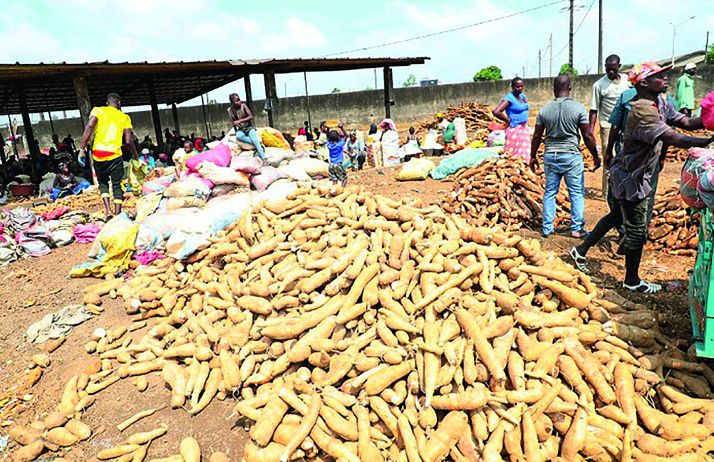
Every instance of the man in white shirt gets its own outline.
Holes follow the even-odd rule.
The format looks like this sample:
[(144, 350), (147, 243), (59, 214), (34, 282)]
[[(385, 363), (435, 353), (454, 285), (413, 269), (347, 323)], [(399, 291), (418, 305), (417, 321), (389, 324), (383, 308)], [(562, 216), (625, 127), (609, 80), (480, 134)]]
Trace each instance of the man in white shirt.
[[(609, 119), (613, 109), (621, 93), (628, 89), (631, 86), (625, 75), (620, 74), (620, 57), (614, 54), (607, 57), (605, 61), (605, 68), (606, 74), (593, 84), (591, 105), (589, 116), (589, 121), (591, 130), (594, 134), (595, 124), (599, 116), (600, 130), (600, 138), (601, 152), (605, 150), (608, 142), (610, 129)], [(603, 197), (607, 197), (608, 179), (608, 170), (603, 167), (602, 188)]]

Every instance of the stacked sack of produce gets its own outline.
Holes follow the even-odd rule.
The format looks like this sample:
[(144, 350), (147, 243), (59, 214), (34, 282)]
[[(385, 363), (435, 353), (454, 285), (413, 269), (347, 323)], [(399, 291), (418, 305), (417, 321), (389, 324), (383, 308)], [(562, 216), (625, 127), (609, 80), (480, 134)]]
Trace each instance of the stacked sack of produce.
[(695, 209), (700, 209), (707, 207), (714, 210), (714, 149), (692, 148), (689, 151), (689, 155), (682, 170), (680, 180), (680, 191), (682, 198), (686, 204)]
[(272, 129), (261, 130), (264, 143), (289, 147), (266, 146), (266, 164), (254, 156), (254, 150), (244, 149), (252, 146), (230, 141), (230, 135), (220, 142), (209, 143), (209, 149), (204, 152), (183, 157), (178, 167), (165, 169), (163, 175), (142, 184), (143, 196), (137, 201), (135, 221), (119, 220), (113, 226), (119, 230), (115, 233), (104, 233), (100, 243), (105, 249), (113, 246), (112, 242), (117, 241), (114, 247), (123, 249), (119, 257), (107, 262), (104, 257), (107, 252), (94, 252), (89, 263), (80, 266), (72, 272), (72, 276), (101, 276), (108, 271), (126, 270), (131, 262), (126, 256), (126, 252), (134, 252), (134, 259), (141, 252), (157, 256), (156, 251), (165, 251), (167, 255), (179, 259), (185, 258), (209, 242), (209, 238), (239, 218), (242, 212), (254, 202), (268, 198), (283, 198), (298, 186), (296, 182), (307, 182), (328, 176), (328, 163), (309, 157), (295, 158), (295, 154), (280, 133)]

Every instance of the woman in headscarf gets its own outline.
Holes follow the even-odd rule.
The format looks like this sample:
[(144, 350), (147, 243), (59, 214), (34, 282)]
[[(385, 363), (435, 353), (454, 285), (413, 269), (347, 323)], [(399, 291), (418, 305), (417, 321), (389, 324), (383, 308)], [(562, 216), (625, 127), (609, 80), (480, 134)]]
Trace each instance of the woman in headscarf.
[(386, 167), (397, 165), (400, 161), (400, 157), (398, 153), (399, 147), (399, 137), (394, 123), (391, 119), (385, 118), (380, 124), (380, 128), (382, 131), (380, 138), (381, 143), (383, 164)]
[(524, 88), (523, 80), (519, 77), (515, 77), (511, 82), (511, 91), (507, 94), (493, 111), (493, 115), (507, 124), (505, 135), (505, 141), (504, 152), (514, 157), (520, 158), (527, 162), (530, 161), (531, 132), (528, 124), (528, 117), (529, 105), (526, 97), (523, 92)]
[(84, 189), (90, 185), (86, 180), (79, 181), (73, 173), (69, 170), (69, 165), (65, 162), (61, 162), (58, 166), (58, 172), (54, 180), (52, 191), (50, 195), (51, 200), (53, 200), (70, 195), (75, 195), (79, 193)]
[(148, 170), (153, 170), (155, 167), (155, 159), (151, 156), (150, 151), (148, 148), (143, 148), (141, 152), (138, 161), (147, 166)]
[(372, 123), (370, 126), (365, 142), (367, 153), (366, 159), (369, 167), (381, 168), (382, 167), (378, 128), (376, 124)]
[(204, 140), (201, 138), (196, 138), (195, 142), (194, 143), (194, 149), (197, 153), (201, 153), (206, 150), (205, 143), (204, 145)]

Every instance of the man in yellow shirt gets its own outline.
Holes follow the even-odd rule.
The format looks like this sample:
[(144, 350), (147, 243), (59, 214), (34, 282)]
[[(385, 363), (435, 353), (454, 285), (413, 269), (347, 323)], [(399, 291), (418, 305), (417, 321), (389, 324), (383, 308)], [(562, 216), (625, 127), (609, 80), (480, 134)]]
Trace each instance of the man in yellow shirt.
[(126, 144), (132, 154), (134, 159), (138, 159), (138, 153), (132, 139), (132, 125), (130, 117), (121, 111), (121, 100), (119, 95), (111, 92), (107, 97), (106, 106), (93, 108), (83, 134), (80, 150), (80, 156), (84, 156), (84, 151), (93, 133), (94, 139), (92, 147), (92, 159), (107, 217), (111, 215), (109, 197), (109, 186), (111, 182), (114, 207), (114, 214), (120, 214), (123, 200), (123, 192), (120, 184), (124, 175), (124, 169), (122, 159), (122, 145)]

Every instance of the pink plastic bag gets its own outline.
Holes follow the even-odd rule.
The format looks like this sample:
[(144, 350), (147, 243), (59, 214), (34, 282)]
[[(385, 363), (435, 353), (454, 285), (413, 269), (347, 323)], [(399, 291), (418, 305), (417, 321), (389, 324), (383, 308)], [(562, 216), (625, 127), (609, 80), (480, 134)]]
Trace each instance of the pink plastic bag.
[(250, 156), (240, 156), (236, 157), (233, 157), (230, 163), (230, 168), (237, 171), (252, 175), (259, 174), (261, 169), (262, 164), (260, 160), (254, 157)]
[(81, 243), (90, 243), (94, 241), (97, 235), (101, 229), (98, 225), (91, 223), (86, 225), (82, 224), (76, 225), (73, 230), (73, 235), (76, 242)]
[(714, 130), (714, 91), (706, 95), (706, 96), (701, 102), (701, 116), (704, 127), (709, 130)]
[(266, 166), (261, 169), (261, 174), (252, 176), (251, 180), (251, 184), (259, 191), (264, 191), (274, 182), (282, 178), (286, 178), (286, 175), (275, 167)]
[(230, 149), (227, 145), (220, 143), (212, 149), (201, 153), (191, 157), (186, 160), (186, 164), (187, 168), (193, 171), (196, 171), (199, 164), (203, 162), (210, 162), (221, 167), (229, 167), (231, 160), (231, 153)]

